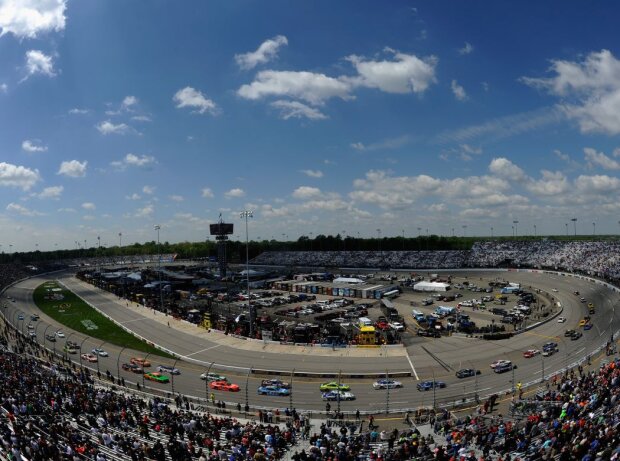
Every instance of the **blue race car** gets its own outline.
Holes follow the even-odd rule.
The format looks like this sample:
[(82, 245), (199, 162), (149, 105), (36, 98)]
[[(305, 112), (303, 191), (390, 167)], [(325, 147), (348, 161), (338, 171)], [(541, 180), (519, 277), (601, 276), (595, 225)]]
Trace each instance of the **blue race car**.
[(435, 381), (429, 380), (431, 381), (424, 381), (420, 383), (417, 384), (417, 390), (420, 391), (427, 391), (433, 389), (433, 387), (438, 388), (444, 388), (446, 387), (446, 383), (441, 381)]
[(281, 396), (285, 396), (290, 395), (290, 389), (274, 386), (260, 386), (257, 391), (259, 395)]
[(349, 400), (355, 400), (355, 395), (348, 391), (331, 391), (322, 393), (322, 399), (326, 401), (335, 401), (342, 400), (340, 401)]

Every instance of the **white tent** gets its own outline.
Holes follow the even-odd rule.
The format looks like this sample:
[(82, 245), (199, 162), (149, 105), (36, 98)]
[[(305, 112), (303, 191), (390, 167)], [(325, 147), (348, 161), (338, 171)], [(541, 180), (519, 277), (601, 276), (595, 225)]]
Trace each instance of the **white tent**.
[(417, 283), (413, 287), (415, 291), (431, 292), (438, 291), (446, 291), (450, 289), (450, 285), (446, 283), (422, 281)]
[(333, 283), (338, 283), (355, 284), (359, 284), (364, 283), (364, 280), (358, 279), (360, 278), (342, 277), (338, 277), (333, 280)]

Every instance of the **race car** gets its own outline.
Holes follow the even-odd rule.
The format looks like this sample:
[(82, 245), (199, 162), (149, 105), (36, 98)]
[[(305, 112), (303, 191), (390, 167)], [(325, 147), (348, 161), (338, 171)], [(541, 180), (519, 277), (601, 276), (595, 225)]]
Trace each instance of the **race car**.
[(353, 393), (345, 391), (339, 391), (330, 391), (322, 393), (322, 399), (326, 401), (351, 400), (355, 400), (355, 396)]
[(150, 367), (151, 365), (151, 363), (147, 360), (145, 358), (137, 357), (132, 357), (130, 360), (131, 363), (139, 365), (143, 367)]
[(224, 376), (216, 373), (210, 372), (209, 373), (205, 372), (200, 375), (200, 379), (202, 380), (215, 381), (227, 381), (227, 378)]
[(523, 355), (524, 358), (531, 358), (535, 356), (536, 355), (540, 354), (540, 350), (536, 349), (531, 349), (524, 352)]
[(284, 382), (276, 378), (274, 379), (266, 379), (261, 381), (261, 386), (273, 386), (283, 388), (290, 388), (290, 383), (286, 382)]
[(335, 390), (348, 391), (350, 390), (350, 386), (346, 384), (339, 383), (335, 381), (330, 382), (324, 383), (320, 385), (320, 391), (325, 392)]
[(420, 383), (417, 384), (417, 390), (420, 391), (427, 391), (433, 389), (433, 387), (438, 388), (444, 388), (446, 387), (446, 383), (441, 381), (434, 381), (430, 380), (428, 381), (424, 381)]
[(481, 372), (480, 370), (470, 369), (461, 369), (456, 372), (456, 377), (460, 379), (468, 377), (471, 377), (482, 373)]
[(217, 390), (233, 392), (237, 392), (241, 389), (240, 388), (237, 384), (233, 384), (226, 381), (213, 381), (209, 382), (209, 387), (214, 390)]
[(388, 389), (399, 388), (403, 387), (403, 386), (402, 382), (391, 379), (380, 379), (373, 383), (373, 388), (376, 389)]
[(103, 357), (108, 357), (109, 353), (104, 350), (99, 348), (93, 348), (91, 352), (95, 355), (97, 355)]
[(81, 359), (90, 362), (97, 362), (98, 360), (97, 356), (94, 355), (89, 353), (83, 353), (85, 354), (81, 354)]
[(144, 374), (144, 378), (148, 380), (153, 381), (160, 383), (164, 383), (164, 384), (169, 382), (169, 377), (158, 372), (149, 372)]
[(286, 396), (290, 395), (290, 389), (282, 387), (272, 386), (260, 386), (257, 391), (259, 395), (282, 396)]
[(495, 369), (496, 367), (512, 363), (508, 360), (503, 359), (499, 359), (490, 364), (490, 368)]
[(180, 370), (174, 367), (165, 365), (160, 365), (156, 368), (158, 372), (164, 372), (168, 373), (172, 375), (178, 375), (181, 373)]
[(135, 373), (141, 373), (143, 372), (143, 368), (136, 364), (130, 363), (123, 363), (122, 365), (122, 369), (126, 371), (129, 371)]

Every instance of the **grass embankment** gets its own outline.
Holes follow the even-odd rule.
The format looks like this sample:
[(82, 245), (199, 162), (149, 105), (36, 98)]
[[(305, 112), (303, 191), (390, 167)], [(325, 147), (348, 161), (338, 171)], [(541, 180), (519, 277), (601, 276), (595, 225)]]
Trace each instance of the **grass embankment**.
[(34, 302), (41, 311), (66, 327), (90, 337), (100, 339), (109, 343), (147, 353), (167, 357), (172, 356), (151, 346), (125, 331), (91, 307), (71, 291), (52, 281), (48, 281), (37, 287), (34, 291)]

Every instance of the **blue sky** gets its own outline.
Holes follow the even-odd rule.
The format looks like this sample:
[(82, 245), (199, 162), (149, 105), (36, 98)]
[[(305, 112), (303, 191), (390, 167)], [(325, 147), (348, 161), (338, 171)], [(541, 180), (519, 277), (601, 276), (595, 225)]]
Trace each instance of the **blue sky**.
[(300, 235), (343, 234), (362, 237), (425, 234), (488, 235), (537, 234), (564, 234), (571, 218), (577, 218), (577, 233), (617, 234), (620, 230), (620, 52), (615, 21), (620, 12), (617, 2), (375, 1), (240, 1), (0, 0), (0, 250), (75, 248), (75, 241), (117, 245), (119, 231), (125, 244), (156, 239), (154, 224), (161, 224), (161, 238), (171, 242), (206, 239), (209, 224), (221, 216), (237, 225), (237, 236), (245, 238), (238, 212), (251, 209), (250, 238), (297, 239)]

